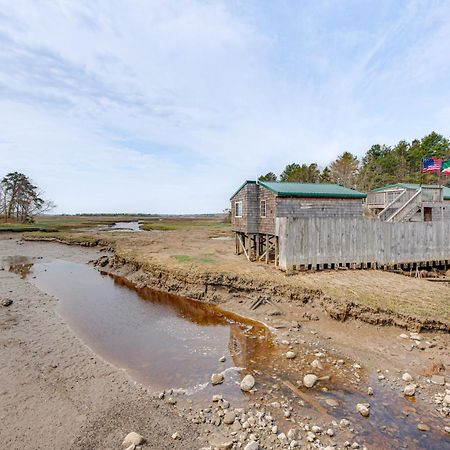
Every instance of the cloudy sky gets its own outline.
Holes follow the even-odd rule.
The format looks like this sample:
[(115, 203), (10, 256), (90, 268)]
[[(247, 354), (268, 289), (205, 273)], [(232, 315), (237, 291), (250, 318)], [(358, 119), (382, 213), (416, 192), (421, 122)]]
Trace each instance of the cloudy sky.
[(217, 212), (228, 206), (228, 198), (242, 181), (268, 171), (279, 173), (288, 162), (317, 162), (324, 166), (346, 149), (360, 156), (374, 143), (393, 144), (402, 138), (409, 140), (435, 130), (450, 137), (450, 1), (355, 0), (249, 1), (68, 0), (0, 0), (0, 175), (16, 170), (28, 174), (58, 206), (57, 212), (115, 212), (184, 213)]

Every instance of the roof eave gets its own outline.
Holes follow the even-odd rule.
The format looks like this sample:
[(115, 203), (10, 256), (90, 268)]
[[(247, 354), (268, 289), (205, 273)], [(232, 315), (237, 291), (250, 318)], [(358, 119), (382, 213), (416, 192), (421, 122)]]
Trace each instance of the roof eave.
[(247, 184), (254, 184), (258, 183), (254, 180), (246, 180), (235, 192), (230, 198), (231, 201)]

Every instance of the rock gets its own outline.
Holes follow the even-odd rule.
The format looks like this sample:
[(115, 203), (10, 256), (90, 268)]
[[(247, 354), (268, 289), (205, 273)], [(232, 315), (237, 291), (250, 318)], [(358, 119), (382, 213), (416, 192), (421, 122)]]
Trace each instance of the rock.
[(330, 398), (325, 400), (326, 404), (332, 407), (336, 407), (338, 406), (338, 402), (334, 399)]
[(449, 405), (450, 405), (450, 394), (446, 394), (443, 400), (443, 402)]
[(412, 380), (412, 376), (408, 373), (404, 373), (402, 376), (402, 380), (406, 382), (411, 382)]
[(311, 366), (314, 368), (321, 370), (323, 370), (323, 366), (319, 360), (317, 359), (316, 359), (312, 361)]
[(444, 426), (444, 430), (445, 432), (450, 434), (450, 426), (446, 426), (445, 428)]
[(223, 423), (227, 425), (232, 425), (234, 422), (236, 418), (236, 416), (234, 412), (232, 411), (227, 411), (224, 416), (223, 419)]
[(137, 447), (133, 444), (130, 445), (130, 446), (125, 449), (126, 450), (135, 450), (136, 448)]
[(339, 423), (341, 427), (348, 427), (350, 425), (350, 421), (344, 418), (345, 419), (341, 419)]
[(219, 362), (223, 362), (222, 363), (226, 361), (226, 357), (224, 356), (223, 356), (219, 358)]
[(289, 445), (290, 448), (295, 448), (299, 447), (300, 444), (299, 443), (297, 440), (292, 440)]
[(417, 426), (417, 430), (418, 429), (421, 431), (429, 431), (430, 429), (431, 428), (427, 425), (423, 423), (419, 423)]
[(217, 385), (223, 383), (224, 379), (224, 377), (222, 373), (213, 373), (211, 377), (211, 382), (213, 385)]
[(259, 443), (257, 441), (251, 440), (244, 448), (244, 450), (259, 450)]
[(410, 338), (411, 340), (420, 341), (422, 340), (422, 337), (417, 333), (412, 333), (412, 331), (410, 334)]
[(333, 437), (334, 435), (335, 434), (333, 429), (329, 428), (330, 429), (327, 429), (326, 433), (328, 436)]
[(287, 434), (287, 438), (290, 440), (296, 439), (297, 437), (297, 430), (293, 429), (289, 429)]
[(294, 359), (296, 357), (296, 353), (292, 351), (288, 351), (286, 354), (286, 358), (289, 359)]
[(320, 433), (322, 431), (321, 427), (320, 427), (316, 425), (315, 425), (311, 427), (311, 431), (317, 434), (318, 433)]
[(243, 391), (247, 392), (251, 390), (254, 386), (255, 384), (255, 380), (253, 376), (249, 374), (242, 379), (242, 380), (240, 384), (240, 389)]
[(145, 442), (144, 438), (139, 434), (135, 432), (130, 432), (124, 439), (122, 443), (122, 447), (127, 448), (131, 446), (132, 445), (136, 445), (134, 446), (140, 445)]
[(408, 339), (409, 338), (408, 335), (403, 333), (404, 334), (400, 334), (399, 337), (403, 339)]
[(441, 385), (441, 386), (445, 385), (445, 380), (444, 376), (436, 375), (432, 375), (431, 380), (432, 383), (437, 385)]
[(172, 439), (177, 440), (177, 439), (181, 439), (180, 433), (178, 431), (176, 432), (171, 435)]
[(213, 395), (212, 400), (214, 402), (218, 402), (222, 400), (223, 398), (224, 397), (220, 394), (215, 394), (217, 395)]
[(374, 394), (373, 388), (372, 387), (368, 387), (368, 391), (367, 392), (369, 396), (370, 394), (370, 396)]
[(312, 374), (308, 374), (304, 376), (303, 381), (303, 385), (309, 388), (313, 387), (316, 383), (318, 379), (318, 378), (316, 375)]
[(409, 396), (414, 396), (415, 394), (416, 386), (414, 384), (410, 384), (406, 386), (405, 385), (404, 391), (404, 395)]
[(0, 301), (0, 305), (3, 307), (8, 307), (14, 302), (10, 299), (3, 299)]
[(358, 403), (356, 406), (357, 411), (364, 417), (369, 417), (370, 413), (369, 410), (369, 406), (368, 408), (367, 404)]
[(213, 450), (227, 450), (232, 448), (233, 446), (233, 440), (223, 436), (213, 436), (209, 441), (210, 444)]

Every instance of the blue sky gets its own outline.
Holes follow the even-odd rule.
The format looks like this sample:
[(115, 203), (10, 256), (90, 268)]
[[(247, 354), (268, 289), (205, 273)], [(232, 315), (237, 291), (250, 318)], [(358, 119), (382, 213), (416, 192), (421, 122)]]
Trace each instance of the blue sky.
[(450, 138), (450, 1), (403, 1), (399, 0), (355, 1), (192, 1), (112, 1), (42, 1), (0, 0), (0, 175), (15, 169), (31, 176), (58, 205), (57, 212), (113, 212), (186, 213), (218, 212), (228, 206), (228, 197), (242, 181), (268, 171), (279, 173), (288, 162), (318, 162), (323, 167), (345, 150), (361, 156), (373, 143), (394, 144), (401, 139), (411, 140), (435, 130)]

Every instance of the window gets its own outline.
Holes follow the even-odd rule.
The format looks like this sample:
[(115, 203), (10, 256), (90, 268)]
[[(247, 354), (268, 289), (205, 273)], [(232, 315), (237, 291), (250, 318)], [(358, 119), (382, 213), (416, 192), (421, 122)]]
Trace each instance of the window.
[(432, 221), (432, 208), (430, 207), (424, 207), (424, 220), (425, 222)]
[(266, 201), (264, 200), (263, 199), (260, 203), (260, 217), (264, 218), (265, 216), (266, 218)]
[(235, 203), (235, 217), (242, 217), (242, 201), (239, 201)]

